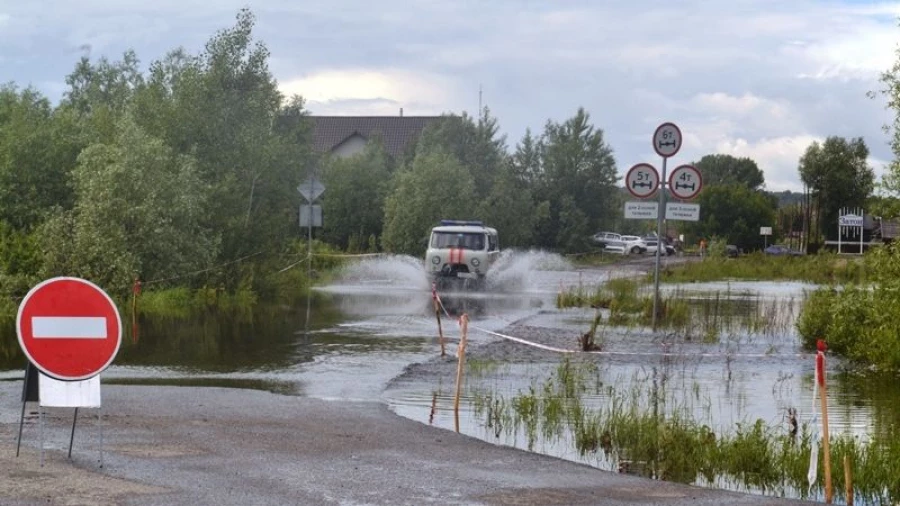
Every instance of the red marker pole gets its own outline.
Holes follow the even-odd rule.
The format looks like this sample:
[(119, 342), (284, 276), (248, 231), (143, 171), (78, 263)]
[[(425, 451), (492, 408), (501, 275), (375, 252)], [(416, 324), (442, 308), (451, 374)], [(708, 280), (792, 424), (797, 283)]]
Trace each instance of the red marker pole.
[(823, 459), (825, 487), (825, 500), (826, 504), (832, 504), (832, 485), (830, 459), (829, 432), (826, 391), (825, 370), (825, 358), (824, 353), (826, 349), (826, 345), (824, 341), (820, 339), (817, 343), (816, 370), (816, 376), (819, 388), (823, 425), (823, 448), (824, 454)]

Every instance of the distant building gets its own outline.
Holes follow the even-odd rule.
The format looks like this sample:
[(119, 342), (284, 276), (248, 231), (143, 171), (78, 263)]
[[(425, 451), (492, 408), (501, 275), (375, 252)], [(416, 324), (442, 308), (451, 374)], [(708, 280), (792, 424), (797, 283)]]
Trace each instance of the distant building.
[(424, 128), (435, 121), (440, 120), (442, 116), (403, 116), (398, 116), (308, 116), (313, 123), (313, 145), (315, 152), (328, 153), (341, 157), (347, 157), (361, 152), (369, 139), (376, 135), (380, 135), (386, 151), (391, 156), (396, 159), (400, 158), (410, 146), (414, 145)]

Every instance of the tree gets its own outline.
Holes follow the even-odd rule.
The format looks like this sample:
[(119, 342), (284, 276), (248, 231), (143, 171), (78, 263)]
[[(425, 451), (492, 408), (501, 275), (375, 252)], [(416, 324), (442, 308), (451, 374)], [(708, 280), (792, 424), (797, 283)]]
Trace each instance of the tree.
[[(590, 117), (583, 108), (579, 108), (575, 115), (563, 123), (547, 122), (540, 144), (540, 160), (535, 195), (549, 203), (550, 217), (544, 223), (549, 229), (538, 233), (538, 238), (542, 240), (542, 246), (553, 248), (562, 248), (565, 241), (570, 251), (577, 243), (563, 240), (558, 231), (565, 230), (587, 236), (591, 230), (601, 228), (603, 224), (612, 219), (616, 190), (614, 185), (618, 178), (612, 149), (605, 143), (602, 130), (596, 129), (589, 123)], [(586, 219), (583, 229), (563, 222), (564, 216)]]
[(827, 138), (823, 144), (814, 141), (807, 149), (800, 161), (799, 170), (802, 182), (809, 187), (816, 204), (819, 214), (818, 218), (819, 232), (823, 234), (837, 227), (839, 209), (847, 207), (862, 207), (874, 189), (874, 172), (867, 162), (869, 151), (862, 138), (847, 139), (832, 136)]
[(704, 186), (710, 186), (724, 184), (742, 184), (753, 190), (761, 190), (764, 186), (764, 174), (752, 159), (745, 157), (739, 158), (725, 154), (710, 154), (703, 157), (693, 165), (701, 171)]
[(68, 185), (79, 147), (74, 137), (66, 116), (54, 112), (47, 99), (31, 88), (19, 91), (13, 86), (2, 86), (0, 90), (0, 220), (15, 229), (29, 231), (39, 224), (54, 205), (70, 208), (73, 200)]
[(395, 173), (393, 190), (385, 201), (385, 221), (383, 239), (383, 246), (388, 251), (419, 256), (424, 254), (430, 229), (442, 219), (477, 219), (476, 212), (478, 201), (475, 196), (474, 183), (468, 170), (451, 154), (437, 147), (432, 153), (420, 150), (408, 168), (402, 168)]
[(763, 246), (759, 231), (761, 226), (773, 226), (775, 222), (775, 199), (762, 192), (753, 190), (742, 184), (726, 184), (724, 185), (714, 185), (704, 189), (697, 198), (701, 211), (701, 221), (693, 224), (686, 224), (685, 230), (697, 237), (711, 237), (716, 236), (726, 238), (728, 242), (745, 249), (753, 249)]
[(487, 224), (497, 229), (500, 234), (501, 247), (527, 247), (532, 244), (533, 232), (535, 221), (535, 206), (533, 202), (530, 189), (515, 176), (510, 167), (506, 166), (500, 169), (496, 175), (487, 197), (481, 201), (479, 214)]
[(366, 244), (370, 236), (381, 237), (384, 218), (384, 200), (387, 192), (390, 172), (388, 158), (380, 139), (376, 137), (369, 141), (364, 151), (350, 158), (332, 158), (325, 163), (323, 173), (323, 182), (327, 190), (323, 200), (323, 215), (328, 224), (324, 229), (324, 239), (346, 249), (352, 240), (357, 244)]
[(454, 156), (470, 173), (475, 185), (474, 189), (478, 197), (484, 198), (489, 194), (496, 175), (506, 163), (507, 156), (505, 136), (498, 136), (499, 128), (496, 118), (491, 116), (489, 108), (484, 107), (476, 121), (466, 113), (459, 115), (446, 115), (440, 120), (425, 128), (417, 144), (417, 150), (431, 152), (437, 149), (441, 149)]
[[(286, 104), (268, 68), (269, 51), (252, 37), (255, 18), (248, 9), (239, 11), (235, 26), (215, 33), (198, 56), (187, 55), (181, 50), (172, 51), (164, 60), (152, 63), (150, 78), (135, 99), (135, 120), (151, 134), (162, 139), (178, 153), (195, 157), (199, 176), (209, 190), (203, 226), (222, 235), (221, 261), (226, 262), (260, 253), (278, 254), (288, 241), (297, 237), (297, 207), (300, 198), (295, 189), (315, 161), (311, 151), (310, 129), (301, 101), (296, 97)], [(220, 271), (226, 286), (232, 287), (256, 276), (240, 263), (229, 263), (229, 267)]]
[(120, 124), (116, 144), (93, 144), (80, 154), (74, 175), (75, 207), (70, 211), (60, 210), (38, 230), (44, 256), (44, 275), (79, 275), (115, 290), (127, 289), (136, 274), (145, 280), (171, 277), (173, 273), (188, 272), (207, 265), (217, 252), (217, 237), (201, 226), (206, 191), (198, 176), (195, 161), (190, 157), (176, 154), (161, 141), (148, 135), (127, 117)]

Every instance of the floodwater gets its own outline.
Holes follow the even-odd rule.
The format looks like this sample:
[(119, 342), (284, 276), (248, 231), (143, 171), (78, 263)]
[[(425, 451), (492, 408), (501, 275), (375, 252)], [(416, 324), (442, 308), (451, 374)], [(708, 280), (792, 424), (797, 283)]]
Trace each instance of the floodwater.
[[(533, 347), (532, 342), (574, 352), (577, 336), (587, 331), (594, 316), (594, 309), (555, 309), (557, 292), (574, 287), (590, 289), (615, 277), (640, 276), (652, 266), (652, 258), (606, 267), (577, 269), (560, 256), (539, 252), (506, 252), (482, 293), (441, 293), (443, 324), (449, 357), (442, 358), (430, 286), (419, 259), (399, 256), (367, 257), (350, 263), (332, 284), (317, 288), (310, 301), (310, 320), (306, 308), (262, 308), (251, 318), (209, 314), (187, 320), (139, 321), (138, 337), (133, 339), (129, 327), (114, 365), (103, 373), (103, 383), (220, 386), (255, 389), (327, 399), (384, 402), (399, 415), (450, 430), (457, 430), (473, 437), (611, 469), (616, 465), (596, 455), (581, 455), (569, 439), (532, 441), (518, 432), (497, 432), (475, 408), (477, 397), (488, 395), (512, 398), (544, 382), (564, 359), (590, 362), (596, 366), (596, 391), (584, 399), (589, 407), (602, 405), (613, 392), (646, 392), (648, 388), (663, 389), (664, 409), (686, 410), (712, 427), (724, 428), (761, 419), (771, 426), (785, 425), (788, 408), (797, 409), (801, 423), (812, 419), (814, 356), (801, 349), (793, 324), (806, 292), (816, 287), (800, 283), (746, 282), (694, 283), (662, 287), (665, 294), (674, 294), (700, 308), (701, 320), (680, 331), (602, 326), (603, 353), (565, 353)], [(865, 435), (898, 419), (900, 386), (891, 378), (842, 372), (839, 360), (828, 357), (830, 431)], [(453, 410), (455, 355), (460, 333), (457, 314), (469, 314), (469, 358), (458, 423)], [(21, 379), (25, 363), (13, 329), (0, 329), (0, 379)]]

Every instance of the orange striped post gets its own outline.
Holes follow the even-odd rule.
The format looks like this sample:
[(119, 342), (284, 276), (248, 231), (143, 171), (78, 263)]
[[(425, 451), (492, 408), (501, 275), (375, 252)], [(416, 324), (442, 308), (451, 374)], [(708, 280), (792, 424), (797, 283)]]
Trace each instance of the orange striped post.
[(831, 504), (833, 495), (830, 457), (829, 432), (826, 391), (825, 370), (825, 360), (824, 353), (827, 348), (825, 342), (820, 339), (817, 342), (816, 370), (816, 374), (819, 385), (819, 390), (823, 424), (823, 458), (825, 489), (825, 500), (826, 504)]
[(456, 390), (454, 402), (455, 429), (459, 433), (459, 406), (463, 377), (465, 358), (465, 349), (467, 341), (467, 328), (469, 319), (467, 314), (465, 313), (458, 319), (461, 327), (461, 338), (457, 351), (458, 361), (456, 381)]

